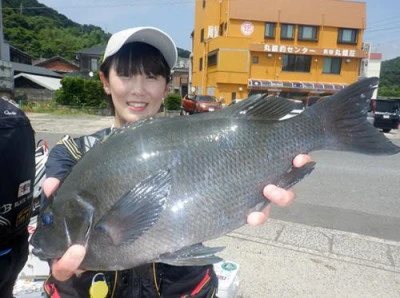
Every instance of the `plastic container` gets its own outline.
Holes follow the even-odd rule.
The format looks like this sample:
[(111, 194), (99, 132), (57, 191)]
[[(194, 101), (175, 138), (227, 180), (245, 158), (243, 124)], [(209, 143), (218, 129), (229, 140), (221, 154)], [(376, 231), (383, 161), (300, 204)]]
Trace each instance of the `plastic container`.
[(239, 268), (239, 264), (232, 261), (223, 261), (218, 263), (214, 264), (214, 269), (218, 278), (218, 287), (217, 296), (220, 298), (235, 298), (237, 295), (239, 287), (239, 279), (238, 274)]

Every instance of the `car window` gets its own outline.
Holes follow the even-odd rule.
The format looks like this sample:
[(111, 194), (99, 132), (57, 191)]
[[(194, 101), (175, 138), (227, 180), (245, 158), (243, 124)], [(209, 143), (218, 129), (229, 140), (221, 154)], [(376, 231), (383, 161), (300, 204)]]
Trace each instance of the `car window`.
[(399, 103), (395, 101), (390, 101), (376, 100), (375, 109), (377, 111), (382, 112), (395, 113), (399, 108)]
[(197, 94), (196, 99), (202, 101), (217, 102), (217, 98), (213, 96), (203, 95), (198, 95)]

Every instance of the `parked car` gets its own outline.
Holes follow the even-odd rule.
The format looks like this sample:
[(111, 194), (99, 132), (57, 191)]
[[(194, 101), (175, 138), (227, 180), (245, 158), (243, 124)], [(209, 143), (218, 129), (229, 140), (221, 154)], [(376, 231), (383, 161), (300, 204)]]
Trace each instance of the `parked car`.
[(400, 113), (400, 99), (377, 99), (372, 101), (372, 112), (373, 122), (374, 126), (380, 129), (384, 132), (389, 132), (393, 129), (399, 129)]
[(222, 107), (222, 105), (215, 96), (207, 95), (185, 95), (182, 100), (182, 111), (185, 113), (192, 114), (197, 113), (208, 112), (219, 111)]

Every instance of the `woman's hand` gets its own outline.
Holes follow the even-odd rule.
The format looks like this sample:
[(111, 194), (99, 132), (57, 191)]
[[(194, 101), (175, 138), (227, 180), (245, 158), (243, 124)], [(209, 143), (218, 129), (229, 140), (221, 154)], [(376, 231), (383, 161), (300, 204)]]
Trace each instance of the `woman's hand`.
[[(263, 193), (265, 197), (273, 203), (277, 204), (278, 206), (283, 207), (287, 206), (292, 203), (295, 197), (295, 194), (292, 188), (287, 190), (278, 187), (274, 185), (269, 184), (264, 188)], [(249, 225), (254, 226), (264, 224), (269, 216), (271, 206), (270, 204), (260, 212), (253, 212), (248, 215), (247, 222)], [(311, 161), (311, 156), (304, 154), (300, 154), (295, 157), (293, 161), (293, 167), (300, 167)]]
[(51, 269), (52, 276), (56, 279), (60, 281), (65, 281), (72, 277), (74, 274), (77, 275), (81, 274), (84, 271), (78, 269), (84, 258), (86, 253), (85, 247), (80, 245), (71, 245), (61, 258), (52, 262)]
[[(53, 260), (51, 266), (51, 272), (54, 278), (60, 281), (64, 281), (70, 279), (74, 274), (78, 275), (84, 271), (78, 269), (84, 258), (86, 253), (85, 247), (80, 245), (71, 245), (61, 258), (57, 260)], [(60, 184), (60, 180), (56, 178), (49, 177), (44, 181), (42, 185), (42, 189), (47, 198), (48, 197), (51, 196), (58, 188)]]

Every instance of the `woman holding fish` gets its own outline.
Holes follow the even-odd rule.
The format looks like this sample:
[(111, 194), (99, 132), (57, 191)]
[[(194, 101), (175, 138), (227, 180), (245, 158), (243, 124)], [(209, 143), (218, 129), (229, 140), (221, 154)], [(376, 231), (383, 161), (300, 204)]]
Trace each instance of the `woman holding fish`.
[[(57, 190), (62, 180), (83, 154), (113, 131), (129, 123), (140, 121), (153, 116), (158, 112), (163, 99), (167, 96), (171, 69), (177, 61), (177, 53), (175, 44), (170, 37), (159, 29), (148, 27), (137, 27), (114, 33), (107, 44), (99, 75), (115, 115), (113, 127), (102, 130), (92, 135), (74, 139), (67, 137), (52, 149), (46, 167), (47, 178), (43, 184), (43, 192), (48, 198)], [(65, 253), (61, 259), (53, 261), (51, 268), (51, 275), (44, 285), (49, 297), (211, 297), (215, 296), (218, 283), (212, 265), (198, 266), (173, 266), (161, 263), (147, 264), (127, 270), (102, 272), (82, 271), (78, 269), (85, 256), (86, 248), (80, 245), (72, 245)], [(281, 207), (291, 203), (295, 193), (291, 190), (286, 191), (273, 185), (269, 185), (264, 188), (264, 196)], [(270, 210), (269, 206), (262, 211), (250, 213), (246, 221), (251, 225), (259, 225), (265, 223)], [(294, 167), (299, 167), (310, 161), (309, 155), (299, 155), (293, 161)]]

